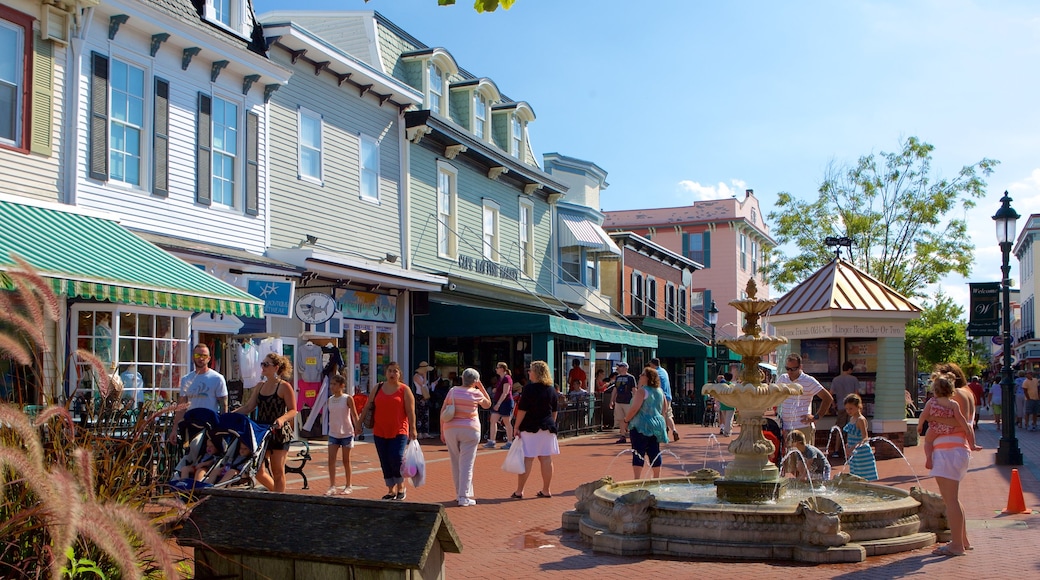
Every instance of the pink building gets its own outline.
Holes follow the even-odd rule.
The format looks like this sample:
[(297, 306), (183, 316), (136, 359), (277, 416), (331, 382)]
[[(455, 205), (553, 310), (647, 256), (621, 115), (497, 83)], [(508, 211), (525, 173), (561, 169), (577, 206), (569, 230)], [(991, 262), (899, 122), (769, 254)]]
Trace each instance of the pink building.
[[(769, 289), (762, 271), (767, 253), (777, 242), (771, 237), (758, 200), (751, 190), (747, 190), (743, 199), (726, 199), (696, 202), (691, 206), (613, 211), (605, 212), (604, 229), (610, 232), (630, 231), (704, 266), (693, 273), (690, 300), (690, 325), (696, 326), (706, 325), (706, 313), (714, 299), (719, 310), (717, 333), (718, 337), (732, 337), (740, 334), (739, 328), (743, 323), (738, 312), (727, 305), (729, 301), (745, 297), (745, 289), (749, 279), (754, 278), (759, 287), (758, 298), (769, 298)], [(631, 303), (632, 295), (624, 295), (621, 300)]]

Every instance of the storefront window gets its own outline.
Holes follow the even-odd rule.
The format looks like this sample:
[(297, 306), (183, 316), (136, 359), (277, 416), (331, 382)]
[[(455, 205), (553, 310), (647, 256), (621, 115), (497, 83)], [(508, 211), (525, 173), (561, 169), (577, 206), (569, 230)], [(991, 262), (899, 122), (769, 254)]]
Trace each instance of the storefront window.
[[(181, 377), (187, 372), (188, 331), (190, 312), (171, 314), (164, 311), (109, 307), (98, 305), (78, 305), (74, 307), (73, 323), (76, 348), (91, 352), (102, 361), (108, 374), (118, 374), (123, 384), (123, 400), (138, 403), (155, 400), (174, 402)], [(88, 362), (77, 358), (73, 376), (74, 388), (79, 395), (96, 396), (99, 378)]]

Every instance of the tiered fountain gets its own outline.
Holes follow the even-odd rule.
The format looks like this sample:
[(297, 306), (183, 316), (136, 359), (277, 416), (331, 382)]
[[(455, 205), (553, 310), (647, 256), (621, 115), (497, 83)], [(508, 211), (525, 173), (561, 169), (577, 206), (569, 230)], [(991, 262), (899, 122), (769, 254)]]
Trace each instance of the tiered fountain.
[(577, 532), (598, 551), (624, 555), (653, 554), (710, 558), (802, 560), (812, 562), (859, 562), (868, 556), (926, 547), (948, 532), (941, 500), (936, 494), (866, 483), (858, 477), (843, 475), (816, 488), (800, 484), (785, 485), (777, 466), (768, 460), (775, 447), (762, 434), (764, 412), (801, 391), (799, 384), (765, 384), (759, 365), (761, 358), (787, 342), (787, 338), (763, 336), (758, 321), (776, 302), (758, 298), (754, 280), (748, 282), (747, 299), (732, 301), (730, 305), (747, 315), (742, 337), (720, 341), (742, 357), (743, 370), (736, 385), (708, 384), (702, 391), (739, 410), (741, 433), (728, 447), (735, 457), (725, 468), (725, 478), (715, 470), (704, 469), (679, 478), (617, 482), (608, 477), (578, 486), (576, 509), (563, 514), (563, 529)]

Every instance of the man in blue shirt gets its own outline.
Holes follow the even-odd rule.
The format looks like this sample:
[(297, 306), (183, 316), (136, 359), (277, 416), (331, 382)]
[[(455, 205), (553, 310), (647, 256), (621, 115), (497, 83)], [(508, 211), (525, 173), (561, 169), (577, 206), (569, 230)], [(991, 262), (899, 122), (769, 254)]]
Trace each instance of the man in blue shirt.
[(666, 370), (662, 368), (660, 359), (655, 357), (651, 359), (650, 364), (657, 372), (660, 378), (661, 388), (667, 402), (667, 411), (665, 416), (666, 422), (666, 429), (672, 436), (672, 441), (678, 441), (680, 437), (675, 427), (674, 419), (671, 405), (672, 399), (672, 393), (668, 374)]

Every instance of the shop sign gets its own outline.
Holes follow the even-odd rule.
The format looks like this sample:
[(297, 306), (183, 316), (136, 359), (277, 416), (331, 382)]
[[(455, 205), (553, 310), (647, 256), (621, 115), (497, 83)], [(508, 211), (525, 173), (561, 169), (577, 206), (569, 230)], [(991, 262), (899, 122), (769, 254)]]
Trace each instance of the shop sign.
[(802, 324), (794, 326), (777, 326), (777, 334), (790, 339), (801, 339), (835, 337), (892, 337), (896, 338), (905, 336), (905, 326), (900, 323), (889, 323), (867, 322), (841, 322), (806, 324)]
[(458, 259), (458, 265), (463, 269), (490, 276), (514, 281), (519, 280), (519, 269), (500, 265), (490, 260), (482, 258), (474, 258), (470, 256), (460, 255)]
[(348, 290), (342, 290), (337, 300), (338, 306), (343, 318), (347, 319), (393, 323), (396, 322), (397, 297), (367, 292)]
[(265, 279), (252, 279), (247, 279), (247, 292), (252, 295), (264, 301), (264, 311), (267, 317), (276, 317), (291, 318), (293, 314), (294, 295), (295, 283), (291, 281), (284, 281)]

